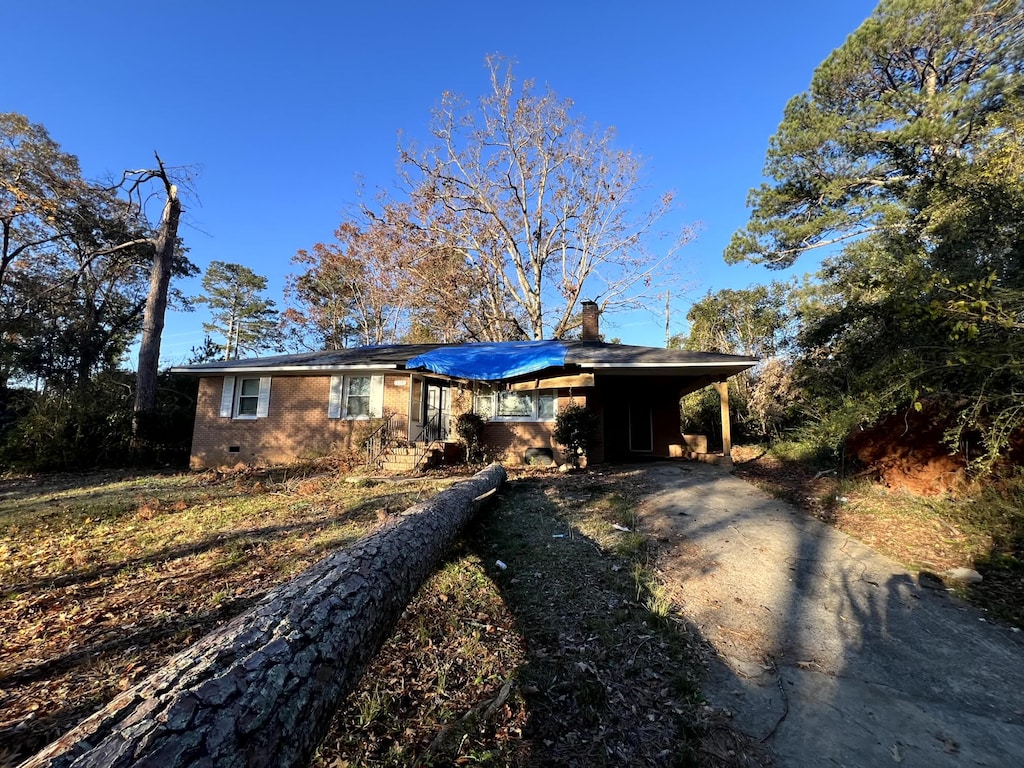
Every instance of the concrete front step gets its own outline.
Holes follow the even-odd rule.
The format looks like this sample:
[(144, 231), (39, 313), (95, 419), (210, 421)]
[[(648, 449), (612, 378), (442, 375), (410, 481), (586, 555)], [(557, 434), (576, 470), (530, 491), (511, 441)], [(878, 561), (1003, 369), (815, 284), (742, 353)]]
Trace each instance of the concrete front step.
[(418, 442), (407, 445), (390, 447), (381, 458), (377, 465), (381, 471), (391, 473), (399, 473), (419, 470), (435, 464), (439, 458), (446, 455), (449, 444), (438, 441), (428, 442)]
[(380, 466), (380, 471), (388, 473), (404, 473), (414, 471), (421, 468), (410, 462), (391, 462), (389, 461)]
[(435, 462), (437, 452), (432, 449), (398, 447), (388, 452), (380, 466), (383, 471), (390, 472), (404, 472), (423, 468)]

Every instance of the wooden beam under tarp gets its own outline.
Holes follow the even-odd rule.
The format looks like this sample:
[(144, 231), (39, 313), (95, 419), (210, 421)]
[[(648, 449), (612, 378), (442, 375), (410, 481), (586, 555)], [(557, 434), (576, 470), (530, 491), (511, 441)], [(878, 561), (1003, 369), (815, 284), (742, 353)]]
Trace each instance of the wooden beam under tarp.
[(519, 391), (541, 389), (552, 389), (586, 387), (594, 387), (594, 374), (590, 373), (537, 379), (512, 383), (509, 388), (514, 391)]

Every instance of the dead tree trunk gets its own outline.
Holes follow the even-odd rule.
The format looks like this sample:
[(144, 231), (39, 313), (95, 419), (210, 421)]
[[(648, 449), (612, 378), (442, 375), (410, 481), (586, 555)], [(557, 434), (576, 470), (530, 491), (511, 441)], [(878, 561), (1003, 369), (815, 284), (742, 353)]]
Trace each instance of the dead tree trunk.
[(354, 546), (330, 556), (267, 595), (257, 606), (170, 660), (166, 666), (23, 764), (22, 768), (70, 766), (90, 768), (217, 766), (244, 768), (304, 766), (323, 737), (333, 715), (390, 632), (413, 595), (463, 528), (483, 499), (505, 480), (504, 468), (494, 464), (471, 478), (409, 509)]
[(160, 179), (164, 185), (166, 198), (158, 230), (151, 242), (153, 247), (153, 261), (150, 272), (150, 283), (145, 306), (142, 334), (139, 352), (133, 423), (133, 436), (138, 450), (139, 443), (149, 439), (148, 423), (156, 407), (156, 399), (160, 349), (168, 299), (169, 284), (174, 265), (174, 254), (177, 243), (177, 234), (182, 208), (177, 186), (171, 182), (162, 162), (157, 154), (158, 170), (152, 171), (152, 176)]

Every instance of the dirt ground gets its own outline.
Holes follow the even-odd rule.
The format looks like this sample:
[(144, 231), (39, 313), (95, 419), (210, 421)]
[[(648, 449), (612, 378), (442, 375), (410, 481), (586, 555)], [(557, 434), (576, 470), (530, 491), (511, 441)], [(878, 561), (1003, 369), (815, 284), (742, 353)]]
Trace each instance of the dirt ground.
[(950, 453), (950, 449), (944, 438), (951, 418), (940, 412), (939, 405), (927, 402), (920, 410), (909, 409), (889, 416), (873, 426), (856, 429), (847, 439), (845, 448), (848, 455), (856, 460), (863, 469), (862, 476), (872, 477), (889, 489), (904, 490), (917, 495), (937, 495), (955, 491), (965, 483), (967, 462), (964, 455)]

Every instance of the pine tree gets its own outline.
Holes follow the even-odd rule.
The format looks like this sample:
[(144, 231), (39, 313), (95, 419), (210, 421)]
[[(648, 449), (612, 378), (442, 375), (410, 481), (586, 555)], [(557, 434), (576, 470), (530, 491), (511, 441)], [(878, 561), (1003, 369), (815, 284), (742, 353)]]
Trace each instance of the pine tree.
[(989, 460), (1006, 447), (1008, 436), (1024, 426), (1024, 411), (1018, 406), (1024, 390), (1024, 338), (1018, 312), (1024, 304), (1024, 150), (1024, 96), (1019, 81), (1024, 68), (1024, 4), (1017, 0), (883, 0), (870, 18), (815, 71), (810, 90), (792, 99), (768, 150), (764, 175), (771, 181), (750, 192), (750, 223), (734, 235), (726, 254), (727, 261), (749, 260), (783, 268), (818, 247), (828, 254), (816, 283), (802, 293), (801, 376), (811, 416), (840, 442), (851, 426), (899, 408), (917, 407), (926, 393), (945, 399), (954, 413), (949, 440), (955, 444), (969, 429), (982, 432)]
[(203, 332), (224, 338), (222, 348), (224, 360), (237, 359), (242, 353), (255, 353), (280, 347), (281, 337), (275, 303), (264, 295), (268, 280), (242, 265), (217, 261), (212, 261), (202, 279), (204, 294), (196, 298), (195, 302), (206, 304), (210, 309), (212, 322), (203, 324)]

